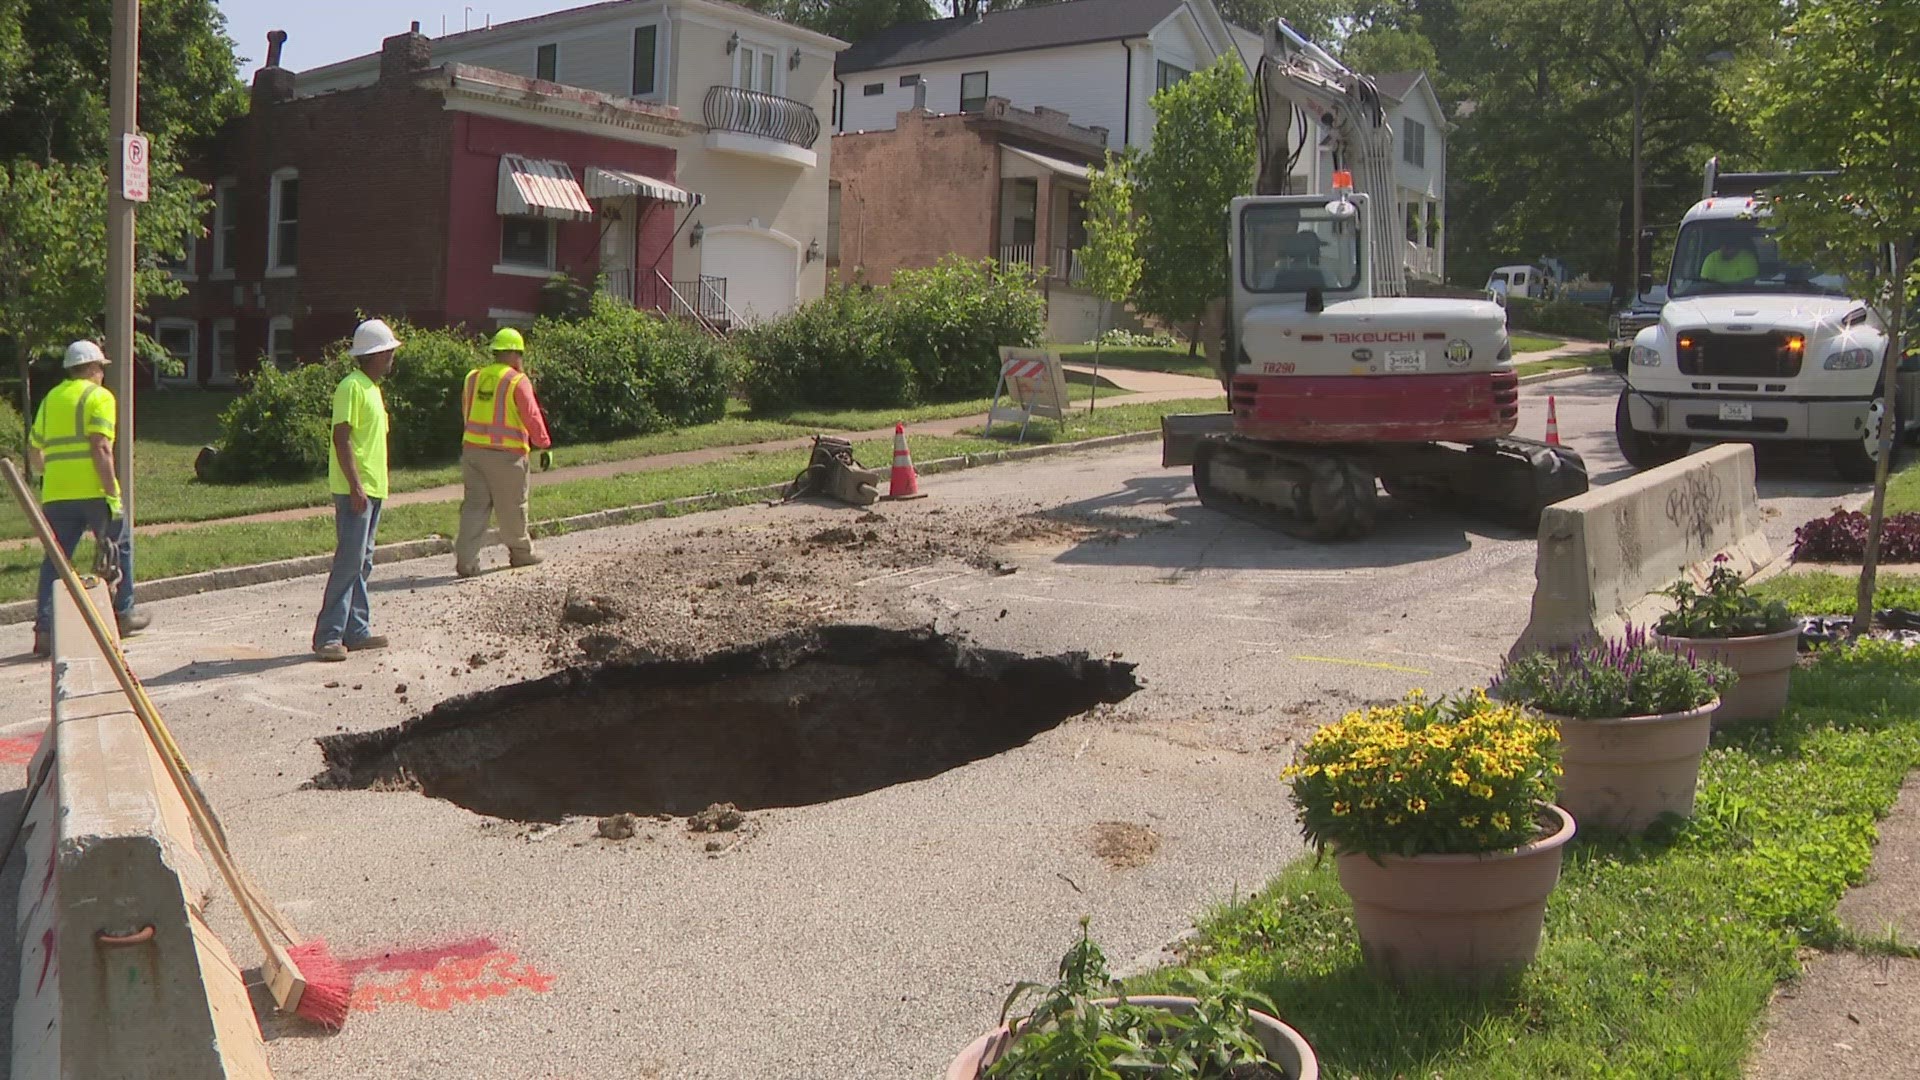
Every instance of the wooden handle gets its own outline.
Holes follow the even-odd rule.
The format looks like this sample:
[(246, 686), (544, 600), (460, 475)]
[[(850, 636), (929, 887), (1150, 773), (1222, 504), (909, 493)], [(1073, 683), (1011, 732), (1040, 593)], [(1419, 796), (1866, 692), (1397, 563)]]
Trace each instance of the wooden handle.
[(0, 458), (0, 471), (27, 517), (46, 554), (67, 589), (156, 751), (173, 784), (180, 792), (194, 824), (266, 957), (264, 974), (281, 1010), (290, 1012), (296, 1009), (306, 984), (285, 948), (268, 934), (255, 907), (254, 897), (208, 819), (207, 808), (189, 793), (189, 784), (174, 756), (165, 749), (171, 742), (143, 690), (138, 688), (100, 614), (92, 602), (14, 463)]

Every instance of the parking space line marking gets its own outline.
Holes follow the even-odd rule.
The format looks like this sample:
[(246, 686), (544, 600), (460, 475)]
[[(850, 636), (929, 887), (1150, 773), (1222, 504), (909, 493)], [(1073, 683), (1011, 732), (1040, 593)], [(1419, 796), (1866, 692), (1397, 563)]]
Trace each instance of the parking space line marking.
[(906, 587), (906, 591), (911, 591), (926, 588), (940, 583), (969, 575), (973, 571), (963, 571), (950, 574), (945, 576), (924, 581)]

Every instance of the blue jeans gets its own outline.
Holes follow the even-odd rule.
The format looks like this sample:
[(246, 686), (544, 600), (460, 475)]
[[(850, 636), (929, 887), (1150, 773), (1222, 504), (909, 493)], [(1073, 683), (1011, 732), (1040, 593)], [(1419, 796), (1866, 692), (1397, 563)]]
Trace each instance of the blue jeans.
[(355, 512), (349, 496), (333, 495), (336, 525), (336, 548), (312, 642), (315, 649), (324, 645), (358, 642), (370, 636), (368, 581), (372, 568), (376, 533), (382, 506), (382, 499), (369, 498), (365, 512)]
[[(115, 592), (114, 605), (116, 614), (125, 614), (134, 608), (132, 540), (123, 520), (111, 519), (106, 499), (82, 499), (45, 502), (42, 510), (62, 551), (70, 558), (82, 536), (104, 528), (119, 540), (121, 580)], [(44, 560), (39, 574), (35, 631), (45, 634), (51, 626), (53, 592), (57, 582), (57, 574), (50, 560)]]

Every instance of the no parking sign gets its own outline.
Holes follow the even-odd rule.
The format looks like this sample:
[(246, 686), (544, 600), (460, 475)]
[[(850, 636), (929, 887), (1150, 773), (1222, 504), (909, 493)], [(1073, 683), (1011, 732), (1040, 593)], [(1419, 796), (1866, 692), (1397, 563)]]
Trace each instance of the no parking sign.
[(149, 168), (150, 146), (148, 139), (140, 134), (122, 135), (123, 150), (122, 161), (122, 197), (129, 201), (143, 203), (149, 201)]

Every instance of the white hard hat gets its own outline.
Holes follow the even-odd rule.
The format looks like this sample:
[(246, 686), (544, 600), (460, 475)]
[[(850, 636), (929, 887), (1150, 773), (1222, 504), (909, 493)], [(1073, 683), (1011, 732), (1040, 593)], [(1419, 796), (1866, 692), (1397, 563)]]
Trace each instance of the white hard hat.
[(67, 347), (62, 369), (70, 369), (90, 363), (106, 364), (110, 361), (98, 344), (89, 340), (79, 340), (72, 343)]
[(387, 324), (381, 319), (373, 319), (360, 323), (353, 334), (350, 351), (352, 356), (359, 357), (382, 353), (398, 349), (401, 344)]

